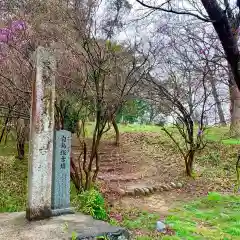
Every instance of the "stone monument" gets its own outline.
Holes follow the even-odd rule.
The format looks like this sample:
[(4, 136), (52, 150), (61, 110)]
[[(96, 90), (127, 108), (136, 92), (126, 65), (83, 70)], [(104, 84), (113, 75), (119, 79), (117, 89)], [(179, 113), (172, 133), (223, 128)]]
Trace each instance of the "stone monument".
[(71, 132), (65, 130), (55, 131), (54, 149), (53, 170), (52, 198), (52, 215), (59, 215), (69, 213), (74, 213), (70, 208), (70, 163), (71, 141)]
[(32, 101), (30, 123), (29, 155), (28, 180), (28, 197), (26, 213), (26, 218), (29, 220), (43, 219), (51, 216), (52, 169), (53, 150), (54, 128), (55, 79), (54, 73), (56, 65), (55, 59), (54, 58), (48, 49), (42, 47), (38, 47), (33, 56), (34, 65), (36, 66), (34, 70), (32, 93)]
[[(0, 225), (4, 227), (0, 229), (0, 239), (30, 239), (71, 239), (72, 232), (76, 232), (76, 239), (97, 239), (126, 240), (130, 239), (130, 235), (126, 229), (111, 226), (107, 223), (101, 221), (93, 220), (91, 217), (80, 214), (65, 214), (74, 212), (70, 208), (70, 162), (71, 140), (71, 133), (65, 130), (54, 131), (55, 85), (55, 78), (54, 74), (56, 63), (51, 51), (42, 47), (38, 47), (34, 55), (35, 72), (33, 81), (32, 102), (30, 125), (28, 185), (28, 197), (26, 215), (27, 220), (40, 220), (30, 224), (24, 219), (25, 213), (13, 213), (4, 218), (0, 218)], [(68, 224), (70, 232), (64, 233), (61, 226)], [(53, 216), (57, 216), (50, 219), (45, 219)]]

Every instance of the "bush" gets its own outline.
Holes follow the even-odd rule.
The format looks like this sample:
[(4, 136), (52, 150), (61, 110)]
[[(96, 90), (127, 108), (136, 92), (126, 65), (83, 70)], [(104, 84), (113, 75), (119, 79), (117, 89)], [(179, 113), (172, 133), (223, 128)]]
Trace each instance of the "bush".
[(78, 194), (76, 198), (77, 210), (85, 214), (91, 215), (94, 219), (101, 220), (107, 220), (108, 218), (107, 212), (106, 210), (105, 201), (101, 193), (94, 189), (90, 189), (92, 190), (81, 192), (83, 193)]

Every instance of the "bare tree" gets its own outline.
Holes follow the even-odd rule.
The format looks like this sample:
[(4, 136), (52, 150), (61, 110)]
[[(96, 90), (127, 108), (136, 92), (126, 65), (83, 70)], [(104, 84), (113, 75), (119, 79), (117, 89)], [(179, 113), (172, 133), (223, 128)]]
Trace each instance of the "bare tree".
[[(77, 100), (81, 110), (89, 104), (90, 108), (95, 119), (94, 128), (90, 144), (85, 134), (87, 114), (82, 116), (80, 124), (78, 124), (78, 133), (81, 152), (78, 160), (71, 159), (71, 177), (78, 191), (89, 190), (91, 186), (96, 180), (100, 167), (100, 159), (98, 153), (100, 142), (104, 133), (110, 129), (110, 120), (116, 128), (116, 126), (113, 120), (116, 113), (127, 98), (129, 94), (132, 90), (151, 68), (151, 65), (148, 60), (148, 55), (140, 52), (138, 44), (128, 45), (120, 45), (106, 38), (100, 38), (97, 33), (103, 30), (97, 23), (96, 14), (98, 6), (98, 1), (89, 1), (87, 5), (75, 5), (66, 9), (64, 5), (58, 5), (59, 10), (66, 19), (68, 27), (67, 35), (72, 37), (63, 40), (64, 48), (69, 50), (69, 59), (75, 59), (75, 71), (76, 78), (74, 79), (71, 74), (68, 76), (69, 82), (74, 85), (76, 91), (82, 91), (77, 96)], [(81, 20), (83, 17), (85, 29), (80, 26)], [(85, 13), (81, 15), (77, 14), (83, 8)], [(119, 140), (119, 134), (117, 134), (117, 144)], [(59, 125), (64, 128), (64, 122)], [(59, 111), (60, 115), (64, 115)], [(62, 110), (67, 109), (62, 107)]]
[[(165, 12), (195, 17), (200, 20), (206, 22), (211, 22), (218, 36), (224, 50), (227, 59), (230, 66), (236, 83), (240, 90), (240, 74), (239, 65), (240, 55), (239, 50), (237, 44), (238, 36), (237, 38), (240, 20), (239, 16), (240, 16), (239, 12), (240, 4), (238, 0), (235, 7), (231, 7), (231, 6), (228, 0), (224, 0), (223, 5), (222, 2), (217, 0), (201, 0), (202, 5), (205, 9), (208, 15), (208, 16), (205, 15), (196, 1), (189, 2), (191, 5), (193, 11), (184, 9), (183, 10), (184, 6), (181, 6), (182, 9), (176, 8), (176, 1), (166, 1), (159, 5), (149, 4), (144, 1), (140, 0), (136, 0), (138, 3), (147, 8)], [(196, 9), (199, 12), (196, 15)], [(235, 10), (237, 6), (238, 11)]]
[[(206, 71), (201, 80), (203, 87), (203, 97), (201, 102), (198, 107), (201, 109), (199, 122), (196, 125), (198, 128), (197, 133), (196, 130), (195, 124), (192, 118), (189, 110), (176, 95), (167, 89), (165, 85), (160, 81), (154, 78), (150, 77), (148, 81), (150, 81), (152, 87), (151, 88), (161, 99), (165, 99), (165, 102), (168, 103), (168, 107), (172, 113), (172, 116), (175, 116), (175, 122), (174, 124), (175, 128), (171, 129), (163, 127), (162, 129), (173, 142), (176, 146), (183, 157), (185, 162), (186, 174), (189, 176), (193, 176), (193, 166), (195, 155), (198, 151), (202, 150), (206, 145), (204, 141), (203, 134), (206, 127), (205, 117), (208, 110), (207, 106), (207, 102), (209, 95), (207, 91), (206, 80), (207, 71)], [(175, 127), (177, 130), (178, 134), (176, 134)]]

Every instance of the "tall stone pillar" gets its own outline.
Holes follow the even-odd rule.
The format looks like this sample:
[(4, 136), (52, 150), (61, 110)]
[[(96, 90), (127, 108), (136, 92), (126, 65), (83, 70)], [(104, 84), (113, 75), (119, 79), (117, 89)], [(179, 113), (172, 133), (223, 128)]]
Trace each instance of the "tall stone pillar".
[(33, 77), (32, 98), (30, 125), (29, 151), (28, 188), (28, 197), (26, 213), (26, 218), (29, 220), (35, 220), (47, 218), (51, 216), (51, 199), (52, 177), (53, 146), (54, 138), (54, 113), (55, 91), (55, 73), (56, 63), (53, 55), (52, 55), (50, 50), (40, 46), (37, 49), (33, 57), (35, 68), (35, 72)]

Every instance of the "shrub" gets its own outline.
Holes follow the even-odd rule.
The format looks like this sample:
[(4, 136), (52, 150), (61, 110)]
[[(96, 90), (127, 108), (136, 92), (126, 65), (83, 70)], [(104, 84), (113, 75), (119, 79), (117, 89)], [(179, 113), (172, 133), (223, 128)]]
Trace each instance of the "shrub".
[(101, 193), (95, 189), (92, 189), (88, 191), (85, 191), (77, 195), (76, 198), (77, 210), (85, 214), (91, 215), (94, 219), (101, 220), (107, 220), (108, 218), (107, 212), (106, 210), (105, 201)]

